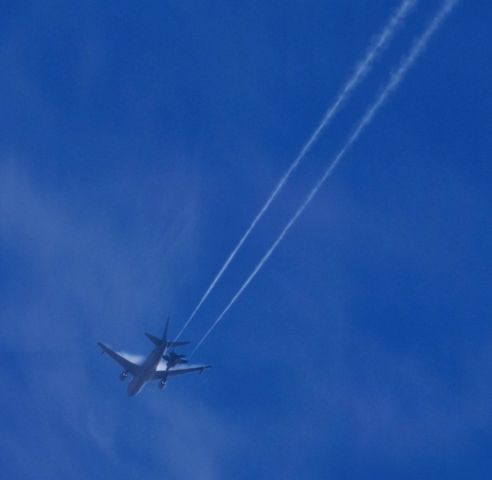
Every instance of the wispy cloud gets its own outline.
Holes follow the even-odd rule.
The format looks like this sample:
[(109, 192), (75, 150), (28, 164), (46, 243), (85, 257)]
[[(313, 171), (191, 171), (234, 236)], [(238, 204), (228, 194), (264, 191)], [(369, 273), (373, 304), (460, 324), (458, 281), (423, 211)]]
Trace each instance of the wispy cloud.
[[(136, 332), (144, 330), (140, 312), (153, 302), (158, 315), (164, 304), (173, 294), (172, 279), (179, 278), (179, 269), (193, 258), (196, 225), (192, 223), (195, 190), (178, 186), (181, 177), (189, 188), (192, 182), (178, 171), (171, 182), (168, 171), (160, 199), (151, 195), (145, 199), (150, 217), (157, 210), (148, 207), (159, 199), (164, 205), (160, 225), (166, 225), (166, 230), (145, 231), (145, 236), (134, 230), (131, 235), (121, 236), (118, 224), (102, 221), (99, 205), (76, 200), (81, 192), (46, 187), (31, 171), (14, 161), (5, 161), (0, 166), (0, 247), (19, 263), (10, 266), (13, 278), (2, 300), (1, 312), (5, 327), (2, 336), (3, 370), (8, 366), (7, 374), (18, 369), (18, 374), (7, 378), (9, 394), (2, 398), (2, 411), (12, 419), (4, 425), (10, 440), (9, 450), (11, 472), (24, 472), (27, 479), (34, 468), (42, 476), (68, 476), (75, 470), (81, 475), (92, 475), (94, 469), (86, 456), (100, 456), (105, 459), (99, 466), (104, 471), (118, 472), (126, 478), (132, 473), (122, 471), (114, 459), (126, 456), (133, 458), (136, 439), (147, 446), (146, 456), (151, 460), (147, 470), (153, 473), (165, 471), (173, 478), (182, 478), (183, 472), (203, 478), (216, 478), (230, 439), (229, 422), (213, 411), (178, 394), (145, 398), (132, 422), (142, 423), (142, 429), (135, 428), (128, 439), (123, 438), (127, 433), (128, 399), (120, 387), (117, 367), (100, 360), (95, 342), (102, 338), (130, 347), (134, 345)], [(177, 209), (164, 208), (168, 198), (183, 195)], [(169, 279), (155, 292), (152, 285), (154, 274)], [(195, 455), (193, 463), (189, 462), (190, 447)], [(54, 452), (57, 448), (65, 453), (62, 459)], [(158, 316), (145, 320), (154, 325)], [(129, 195), (128, 185), (120, 193)], [(112, 200), (125, 203), (124, 196)], [(148, 442), (148, 425), (153, 431)], [(104, 399), (103, 390), (112, 400)], [(147, 216), (145, 225), (153, 224)], [(23, 466), (28, 457), (30, 466)]]

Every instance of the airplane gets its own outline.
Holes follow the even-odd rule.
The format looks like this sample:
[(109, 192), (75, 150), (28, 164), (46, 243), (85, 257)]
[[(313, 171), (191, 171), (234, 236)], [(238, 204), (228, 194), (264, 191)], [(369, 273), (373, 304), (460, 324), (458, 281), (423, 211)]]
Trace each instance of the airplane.
[(133, 377), (129, 384), (127, 391), (129, 396), (134, 396), (140, 392), (147, 383), (153, 380), (159, 380), (159, 387), (161, 390), (166, 386), (168, 378), (194, 372), (203, 373), (204, 370), (211, 367), (211, 365), (199, 365), (183, 366), (188, 363), (185, 356), (174, 352), (174, 348), (188, 344), (190, 342), (176, 341), (167, 341), (167, 335), (169, 322), (168, 318), (162, 338), (157, 337), (148, 333), (144, 333), (155, 346), (155, 347), (146, 359), (138, 361), (132, 361), (135, 357), (116, 352), (101, 342), (96, 342), (102, 351), (102, 354), (106, 353), (114, 360), (123, 367), (123, 371), (120, 375), (120, 380), (124, 381), (130, 373)]

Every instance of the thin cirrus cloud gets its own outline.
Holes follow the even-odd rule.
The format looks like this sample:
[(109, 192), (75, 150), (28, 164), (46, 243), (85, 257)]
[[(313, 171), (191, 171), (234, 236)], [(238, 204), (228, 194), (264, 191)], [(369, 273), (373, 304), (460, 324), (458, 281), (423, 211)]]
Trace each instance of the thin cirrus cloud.
[[(4, 472), (30, 477), (34, 468), (39, 476), (70, 476), (75, 469), (80, 478), (101, 473), (114, 474), (113, 460), (135, 448), (134, 439), (140, 435), (142, 444), (148, 439), (148, 429), (134, 430), (129, 440), (123, 440), (133, 422), (120, 421), (128, 416), (127, 407), (117, 398), (127, 400), (118, 378), (118, 371), (100, 359), (95, 343), (103, 333), (115, 339), (125, 323), (135, 298), (144, 297), (149, 284), (130, 280), (140, 272), (142, 256), (132, 256), (132, 249), (146, 252), (139, 238), (128, 245), (120, 245), (118, 233), (90, 215), (98, 209), (96, 204), (85, 205), (82, 213), (76, 203), (55, 188), (47, 190), (31, 172), (13, 160), (0, 165), (0, 213), (3, 220), (0, 238), (2, 248), (29, 268), (24, 272), (18, 267), (1, 305), (4, 320), (2, 362), (8, 393), (2, 397), (1, 408), (11, 420), (4, 424), (4, 432), (10, 439), (6, 452), (11, 460)], [(143, 409), (153, 428), (152, 435), (156, 444), (167, 448), (149, 449), (146, 470), (149, 475), (165, 472), (176, 478), (179, 472), (211, 479), (219, 475), (230, 444), (232, 425), (218, 413), (199, 404), (194, 405), (175, 391), (165, 410), (155, 407), (162, 404), (162, 396), (148, 399)], [(172, 235), (164, 238), (157, 234), (154, 239), (160, 247), (152, 249), (147, 265), (167, 266), (170, 273), (178, 252), (188, 256), (195, 236), (190, 235), (188, 224), (179, 214), (169, 214), (166, 224)], [(112, 408), (97, 392), (115, 386)], [(190, 446), (195, 450), (194, 463), (188, 462)], [(127, 474), (124, 465), (116, 468), (122, 477)], [(54, 459), (56, 450), (64, 450), (63, 458)], [(101, 317), (119, 320), (102, 324)], [(172, 293), (160, 290), (161, 300)], [(25, 451), (29, 451), (30, 462), (25, 462)], [(132, 301), (124, 300), (125, 291)], [(94, 464), (86, 455), (98, 460)]]

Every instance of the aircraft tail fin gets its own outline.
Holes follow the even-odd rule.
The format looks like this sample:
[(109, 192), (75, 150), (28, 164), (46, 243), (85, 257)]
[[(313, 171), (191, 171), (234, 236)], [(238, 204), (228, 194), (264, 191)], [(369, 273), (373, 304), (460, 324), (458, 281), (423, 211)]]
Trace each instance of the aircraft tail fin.
[(168, 317), (166, 321), (166, 323), (164, 331), (162, 337), (162, 342), (166, 343), (167, 345), (167, 337), (169, 324), (170, 318)]
[(161, 346), (164, 342), (167, 346), (172, 348), (182, 346), (191, 343), (187, 341), (167, 341), (169, 322), (169, 317), (168, 317), (162, 337), (163, 338), (159, 338), (149, 333), (144, 333), (155, 346)]

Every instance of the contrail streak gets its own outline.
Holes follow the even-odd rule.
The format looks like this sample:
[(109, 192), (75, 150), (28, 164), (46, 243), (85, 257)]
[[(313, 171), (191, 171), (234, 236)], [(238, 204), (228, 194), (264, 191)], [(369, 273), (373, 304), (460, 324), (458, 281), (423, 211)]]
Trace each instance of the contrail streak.
[(232, 261), (259, 221), (268, 209), (273, 201), (282, 189), (296, 168), (297, 168), (318, 138), (322, 131), (329, 123), (356, 87), (369, 71), (373, 63), (392, 38), (405, 18), (414, 6), (417, 0), (403, 0), (397, 11), (393, 14), (385, 27), (367, 53), (363, 61), (359, 63), (351, 77), (343, 87), (333, 103), (326, 112), (321, 121), (281, 179), (228, 257), (176, 337), (177, 340), (187, 327), (218, 282)]
[(190, 356), (194, 354), (207, 338), (258, 273), (290, 229), (309, 204), (343, 157), (373, 119), (388, 97), (398, 86), (407, 72), (414, 64), (427, 45), (430, 39), (455, 6), (458, 0), (447, 0), (430, 23), (424, 32), (413, 45), (409, 53), (403, 60), (397, 70), (391, 74), (387, 83), (375, 101), (368, 109), (355, 128), (345, 144), (334, 158), (319, 180), (277, 238), (229, 303), (196, 345)]

